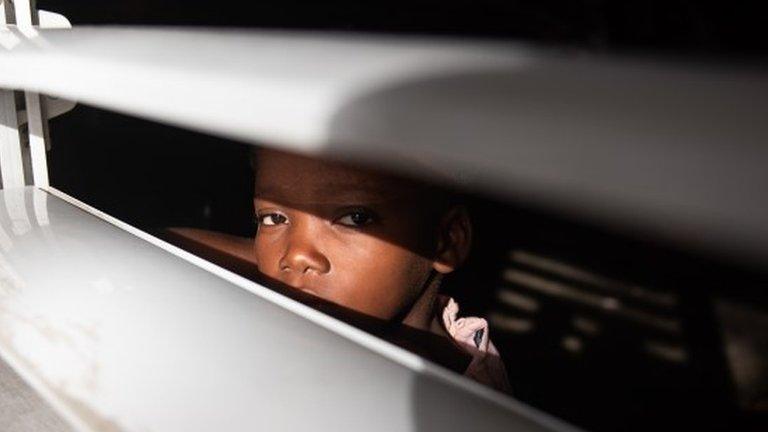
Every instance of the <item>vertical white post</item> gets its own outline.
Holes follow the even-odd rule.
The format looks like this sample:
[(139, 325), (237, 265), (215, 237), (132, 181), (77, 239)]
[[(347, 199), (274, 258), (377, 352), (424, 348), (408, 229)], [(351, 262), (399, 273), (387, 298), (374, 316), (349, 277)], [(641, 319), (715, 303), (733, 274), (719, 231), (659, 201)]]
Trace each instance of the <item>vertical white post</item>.
[(32, 170), (32, 181), (35, 186), (40, 187), (48, 187), (49, 185), (46, 151), (47, 123), (47, 116), (45, 112), (45, 106), (42, 102), (41, 96), (37, 93), (29, 91), (25, 93), (26, 112), (28, 117), (28, 125), (30, 154)]
[[(17, 112), (14, 94), (11, 90), (0, 89), (0, 176), (2, 180), (2, 184), (4, 188), (24, 186), (24, 178), (20, 136), (18, 131)], [(0, 4), (0, 31), (7, 31), (7, 24), (15, 23), (13, 4), (8, 0), (0, 0), (3, 4)]]
[[(35, 186), (46, 188), (49, 184), (46, 152), (47, 126), (47, 117), (43, 101), (38, 93), (27, 91), (25, 95), (25, 99), (29, 137), (30, 154), (32, 170), (32, 181)], [(34, 26), (39, 24), (39, 18), (34, 0), (15, 0), (15, 14), (17, 27), (21, 33), (30, 38), (37, 37), (37, 31)]]
[(2, 177), (2, 184), (4, 188), (24, 186), (24, 180), (23, 165), (21, 151), (21, 143), (17, 123), (16, 105), (13, 91), (0, 89), (0, 174)]
[(4, 27), (8, 24), (15, 23), (14, 13), (13, 8), (13, 3), (9, 0), (0, 0), (0, 28)]
[(14, 0), (15, 21), (18, 29), (27, 36), (32, 36), (28, 33), (36, 33), (34, 26), (39, 24), (39, 20), (35, 2), (35, 0)]

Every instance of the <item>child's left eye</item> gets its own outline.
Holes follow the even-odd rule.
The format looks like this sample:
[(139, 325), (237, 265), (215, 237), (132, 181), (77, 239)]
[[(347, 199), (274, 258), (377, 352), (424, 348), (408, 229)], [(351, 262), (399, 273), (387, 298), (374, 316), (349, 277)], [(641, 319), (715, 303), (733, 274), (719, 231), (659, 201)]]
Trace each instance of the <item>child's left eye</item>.
[(359, 227), (367, 225), (374, 221), (374, 215), (367, 211), (363, 210), (355, 210), (344, 215), (337, 219), (335, 222), (345, 226), (355, 227)]
[(281, 214), (277, 213), (268, 213), (270, 214), (258, 215), (257, 218), (257, 224), (264, 226), (270, 226), (281, 225), (287, 223), (287, 217)]

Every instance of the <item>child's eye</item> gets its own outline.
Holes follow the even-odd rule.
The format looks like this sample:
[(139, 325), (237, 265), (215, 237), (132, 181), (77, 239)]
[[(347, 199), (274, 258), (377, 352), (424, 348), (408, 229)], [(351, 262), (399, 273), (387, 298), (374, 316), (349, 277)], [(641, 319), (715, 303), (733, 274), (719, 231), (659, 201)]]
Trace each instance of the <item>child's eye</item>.
[(287, 223), (288, 220), (286, 216), (278, 213), (267, 213), (269, 214), (257, 215), (257, 224), (265, 226), (271, 226), (283, 224)]
[(336, 220), (336, 223), (346, 226), (353, 227), (361, 227), (369, 224), (375, 221), (375, 217), (371, 212), (367, 210), (354, 210), (342, 216)]

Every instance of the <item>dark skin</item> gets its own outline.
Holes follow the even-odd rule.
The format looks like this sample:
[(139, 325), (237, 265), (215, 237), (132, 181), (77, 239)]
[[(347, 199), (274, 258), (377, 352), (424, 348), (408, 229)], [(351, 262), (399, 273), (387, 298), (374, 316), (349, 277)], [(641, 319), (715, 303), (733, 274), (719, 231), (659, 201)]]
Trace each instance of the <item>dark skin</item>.
[(471, 224), (462, 207), (440, 207), (435, 193), (423, 185), (379, 173), (332, 162), (268, 150), (259, 150), (256, 156), (256, 176), (254, 208), (259, 227), (254, 242), (254, 254), (260, 272), (287, 285), (366, 314), (387, 320), (398, 320), (409, 326), (443, 334), (442, 326), (435, 320), (434, 307), (442, 277), (457, 268), (467, 257), (471, 240)]

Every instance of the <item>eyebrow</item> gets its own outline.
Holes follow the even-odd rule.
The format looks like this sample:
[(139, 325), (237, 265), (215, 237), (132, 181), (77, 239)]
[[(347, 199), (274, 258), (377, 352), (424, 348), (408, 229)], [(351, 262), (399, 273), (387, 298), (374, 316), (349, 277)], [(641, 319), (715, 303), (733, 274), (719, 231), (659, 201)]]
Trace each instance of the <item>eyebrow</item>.
[[(370, 198), (403, 198), (410, 195), (408, 188), (388, 187), (379, 187), (370, 185), (354, 186), (347, 184), (334, 184), (332, 183), (323, 185), (314, 192), (322, 196), (332, 196)], [(291, 188), (280, 186), (260, 187), (257, 185), (254, 190), (254, 196), (258, 198), (259, 196), (269, 197), (278, 197), (283, 196)]]

